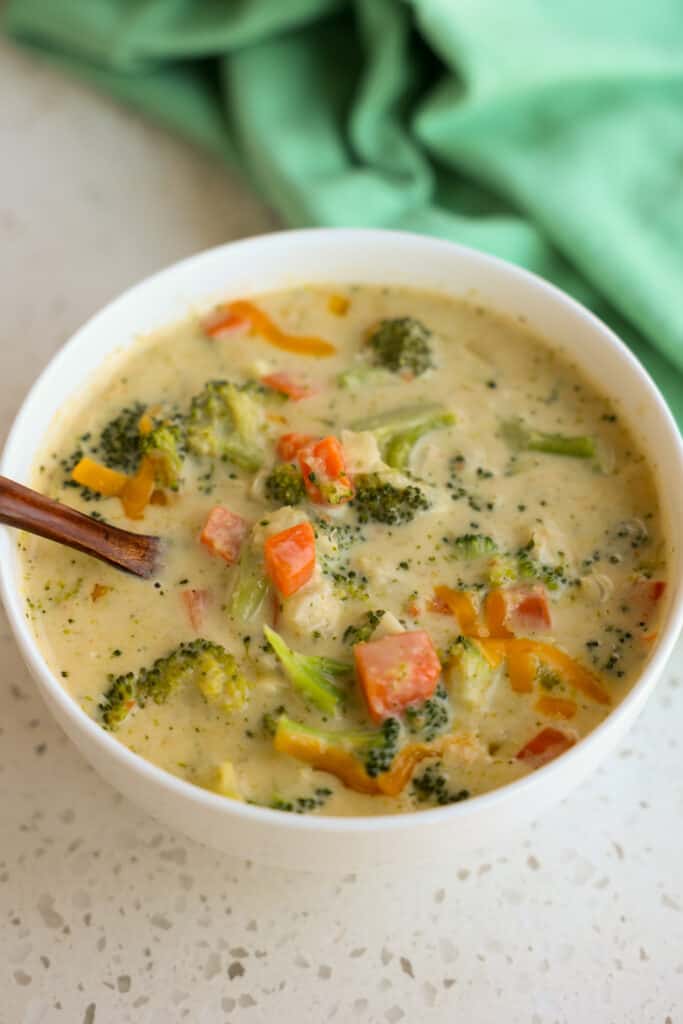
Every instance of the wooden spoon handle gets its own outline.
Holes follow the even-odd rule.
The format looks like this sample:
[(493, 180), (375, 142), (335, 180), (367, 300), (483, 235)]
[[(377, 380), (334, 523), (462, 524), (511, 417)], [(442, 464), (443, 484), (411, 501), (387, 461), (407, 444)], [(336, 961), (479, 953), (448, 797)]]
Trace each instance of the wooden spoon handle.
[(0, 476), (0, 523), (21, 529), (83, 552), (128, 572), (147, 579), (157, 570), (161, 543), (158, 537), (130, 532), (91, 518), (68, 506), (64, 505), (7, 478)]

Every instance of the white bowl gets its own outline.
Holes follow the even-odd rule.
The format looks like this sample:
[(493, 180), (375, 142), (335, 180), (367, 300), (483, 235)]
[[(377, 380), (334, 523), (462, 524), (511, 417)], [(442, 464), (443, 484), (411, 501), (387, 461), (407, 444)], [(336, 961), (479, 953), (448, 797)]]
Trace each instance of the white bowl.
[(24, 615), (15, 533), (0, 530), (0, 579), (4, 605), (20, 649), (52, 713), (82, 753), (103, 777), (152, 815), (200, 841), (230, 853), (273, 864), (346, 871), (395, 861), (414, 862), (446, 857), (498, 839), (560, 799), (597, 766), (633, 722), (655, 684), (672, 649), (683, 618), (683, 583), (681, 577), (683, 482), (683, 447), (675, 424), (654, 384), (626, 347), (604, 324), (566, 295), (528, 272), (471, 249), (416, 235), (371, 230), (337, 229), (284, 232), (234, 243), (196, 255), (152, 277), (125, 293), (82, 327), (49, 364), (28, 395), (11, 430), (2, 458), (1, 473), (27, 483), (31, 466), (57, 411), (84, 386), (108, 353), (131, 344), (138, 335), (183, 317), (189, 308), (301, 284), (401, 284), (479, 300), (483, 305), (513, 316), (524, 316), (530, 328), (564, 351), (612, 399), (645, 451), (656, 476), (669, 550), (669, 584), (658, 641), (636, 685), (600, 726), (563, 756), (524, 779), (456, 805), (404, 815), (363, 818), (312, 817), (292, 815), (234, 802), (180, 781), (131, 752), (84, 713), (49, 669)]

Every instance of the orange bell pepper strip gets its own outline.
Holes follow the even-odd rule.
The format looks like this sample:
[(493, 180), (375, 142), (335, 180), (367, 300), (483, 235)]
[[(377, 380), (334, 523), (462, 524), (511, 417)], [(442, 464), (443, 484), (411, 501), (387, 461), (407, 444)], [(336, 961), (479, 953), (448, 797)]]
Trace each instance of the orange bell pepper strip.
[(154, 461), (148, 457), (144, 457), (134, 477), (128, 478), (119, 496), (126, 516), (132, 519), (143, 519), (145, 509), (149, 503), (155, 486), (155, 470)]
[(302, 587), (312, 577), (315, 567), (316, 556), (315, 547), (315, 536), (311, 522), (304, 522), (269, 537), (264, 544), (264, 557), (266, 572), (282, 597), (290, 596)]
[(517, 646), (509, 645), (507, 653), (507, 670), (511, 687), (515, 693), (529, 693), (533, 691), (537, 668), (537, 661), (532, 652), (525, 648)]
[(503, 659), (507, 659), (507, 668), (512, 688), (519, 693), (528, 693), (532, 691), (539, 661), (555, 670), (572, 687), (598, 703), (605, 705), (611, 704), (611, 698), (601, 685), (599, 680), (594, 674), (558, 648), (548, 643), (524, 638), (480, 638), (476, 641), (492, 667), (497, 667)]
[(274, 739), (274, 746), (277, 751), (285, 753), (318, 769), (334, 775), (348, 788), (357, 792), (375, 795), (381, 792), (376, 778), (371, 778), (360, 761), (347, 751), (332, 747), (321, 738), (301, 733), (292, 734), (277, 729)]
[(602, 687), (598, 679), (592, 672), (585, 668), (567, 654), (551, 644), (522, 639), (508, 641), (509, 647), (519, 650), (523, 650), (536, 656), (539, 660), (557, 671), (564, 680), (573, 688), (597, 703), (608, 706), (612, 701), (609, 695)]
[(552, 696), (541, 696), (537, 701), (535, 705), (535, 709), (538, 713), (548, 717), (558, 718), (566, 720), (571, 719), (576, 714), (577, 706), (575, 702), (571, 700)]
[(246, 329), (251, 325), (246, 315), (239, 315), (233, 312), (229, 306), (220, 305), (201, 319), (200, 323), (201, 329), (207, 337), (219, 340)]
[(373, 778), (368, 775), (362, 763), (348, 751), (326, 743), (324, 738), (301, 732), (293, 733), (277, 729), (273, 740), (275, 749), (306, 763), (318, 770), (333, 774), (348, 788), (360, 793), (371, 795), (397, 796), (407, 785), (417, 765), (423, 760), (440, 756), (451, 744), (461, 743), (459, 736), (445, 736), (430, 743), (409, 743), (397, 754), (390, 769)]
[(85, 456), (80, 460), (72, 470), (71, 476), (74, 481), (104, 496), (110, 497), (120, 495), (129, 479), (126, 475), (103, 465)]
[(505, 659), (507, 655), (507, 648), (504, 640), (496, 638), (489, 638), (483, 637), (472, 640), (477, 645), (492, 668), (497, 668)]
[(317, 357), (326, 357), (336, 354), (336, 348), (330, 343), (318, 337), (291, 334), (284, 331), (261, 309), (249, 301), (238, 300), (221, 307), (226, 315), (220, 328), (214, 328), (214, 334), (245, 321), (249, 324), (250, 332), (260, 335), (266, 341), (273, 346), (296, 354)]
[(436, 611), (446, 610), (457, 618), (460, 630), (465, 636), (480, 637), (487, 635), (486, 629), (479, 624), (478, 613), (470, 592), (457, 590), (441, 585), (436, 587), (434, 592), (435, 598), (431, 605), (431, 610)]
[(508, 603), (502, 590), (498, 589), (494, 589), (489, 592), (486, 598), (484, 607), (486, 623), (490, 637), (510, 638), (514, 635), (505, 624), (508, 612)]

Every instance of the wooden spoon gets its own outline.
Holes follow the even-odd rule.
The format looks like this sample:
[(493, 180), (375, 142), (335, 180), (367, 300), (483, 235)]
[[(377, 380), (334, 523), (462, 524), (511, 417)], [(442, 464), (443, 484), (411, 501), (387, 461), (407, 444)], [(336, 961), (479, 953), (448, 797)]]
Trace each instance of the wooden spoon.
[(129, 532), (97, 520), (0, 475), (0, 523), (21, 529), (83, 552), (124, 571), (146, 579), (151, 577), (159, 567), (161, 544), (159, 537)]

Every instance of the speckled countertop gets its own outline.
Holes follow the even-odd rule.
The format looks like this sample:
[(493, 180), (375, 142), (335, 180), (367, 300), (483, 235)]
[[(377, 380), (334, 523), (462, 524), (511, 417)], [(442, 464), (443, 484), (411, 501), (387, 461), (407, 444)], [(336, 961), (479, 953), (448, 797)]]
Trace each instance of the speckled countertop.
[[(125, 1024), (309, 1022), (445, 1022), (525, 1024), (678, 1024), (683, 1021), (683, 780), (681, 770), (683, 646), (632, 733), (592, 780), (526, 832), (471, 858), (430, 872), (323, 878), (261, 869), (204, 849), (159, 826), (101, 782), (53, 723), (21, 662), (2, 617), (0, 635), (0, 1024)], [(184, 254), (275, 225), (274, 218), (225, 170), (147, 124), (0, 42), (0, 410), (3, 436), (34, 374), (82, 321), (124, 287)]]

